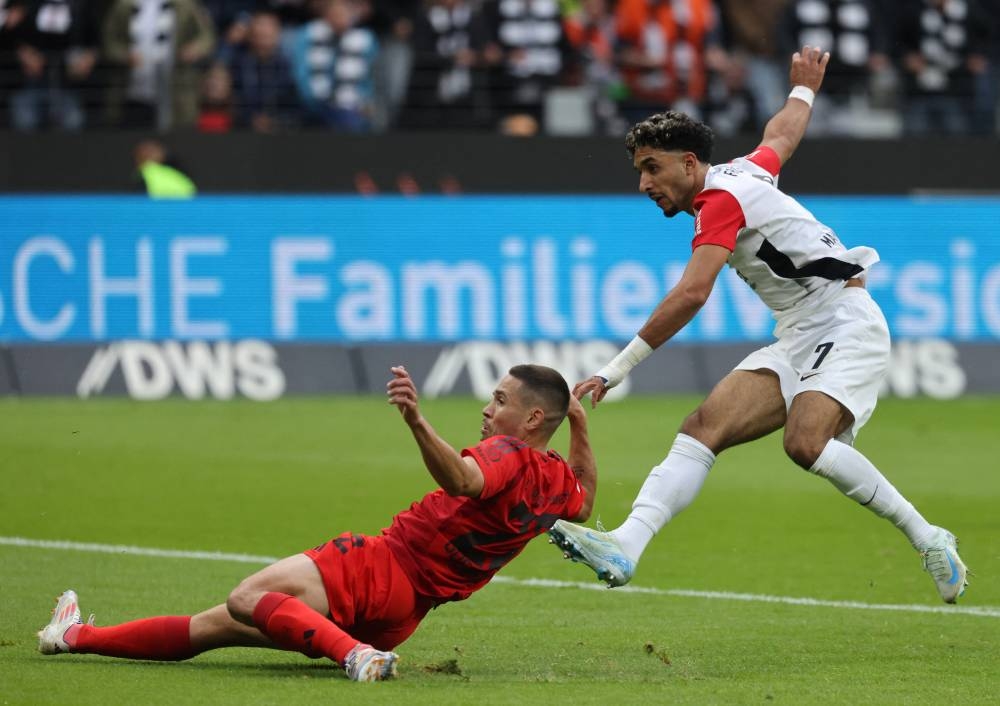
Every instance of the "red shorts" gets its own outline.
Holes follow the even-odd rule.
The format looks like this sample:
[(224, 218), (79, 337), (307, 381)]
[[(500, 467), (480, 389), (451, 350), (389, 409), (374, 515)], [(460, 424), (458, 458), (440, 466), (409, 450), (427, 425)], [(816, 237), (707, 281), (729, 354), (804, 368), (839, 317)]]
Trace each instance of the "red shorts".
[(390, 650), (407, 639), (434, 604), (430, 599), (416, 594), (411, 583), (392, 554), (383, 537), (345, 534), (303, 553), (313, 560), (321, 575), (328, 600), (331, 620), (353, 637), (382, 650)]

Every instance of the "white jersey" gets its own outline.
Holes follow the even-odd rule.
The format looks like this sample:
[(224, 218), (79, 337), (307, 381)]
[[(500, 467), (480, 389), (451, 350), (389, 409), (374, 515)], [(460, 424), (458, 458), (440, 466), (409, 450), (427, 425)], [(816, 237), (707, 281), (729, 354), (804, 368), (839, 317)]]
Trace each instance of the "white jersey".
[(807, 209), (777, 188), (779, 159), (774, 151), (765, 147), (729, 163), (710, 167), (706, 176), (704, 189), (695, 199), (696, 218), (694, 247), (704, 244), (722, 245), (732, 251), (728, 263), (773, 312), (781, 330), (839, 292), (845, 280), (863, 276), (879, 259), (878, 253), (870, 247), (846, 248), (831, 229), (817, 220)]

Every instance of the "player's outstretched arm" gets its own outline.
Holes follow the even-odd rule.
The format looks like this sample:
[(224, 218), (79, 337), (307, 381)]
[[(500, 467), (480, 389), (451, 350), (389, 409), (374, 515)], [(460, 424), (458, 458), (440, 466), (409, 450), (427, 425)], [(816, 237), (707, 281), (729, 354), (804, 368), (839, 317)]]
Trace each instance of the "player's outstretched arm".
[(821, 86), (830, 56), (829, 52), (823, 52), (818, 48), (804, 46), (802, 50), (793, 55), (789, 74), (792, 90), (783, 108), (772, 117), (765, 127), (761, 145), (769, 147), (775, 151), (779, 157), (782, 165), (791, 157), (803, 137), (811, 115), (813, 98)]
[(575, 522), (583, 522), (590, 518), (595, 498), (597, 483), (597, 470), (596, 461), (590, 444), (585, 411), (577, 398), (571, 395), (569, 409), (567, 415), (570, 426), (570, 435), (568, 461), (586, 495), (581, 511), (576, 517), (570, 519)]
[(420, 450), (426, 467), (439, 486), (449, 495), (478, 497), (482, 491), (484, 480), (482, 472), (475, 460), (469, 457), (464, 457), (442, 438), (422, 415), (419, 408), (416, 386), (406, 370), (401, 366), (391, 367), (393, 377), (387, 384), (387, 393), (390, 403), (396, 406), (409, 427)]
[(695, 249), (680, 280), (660, 302), (632, 341), (610, 362), (593, 376), (574, 386), (573, 395), (579, 399), (590, 393), (593, 408), (601, 401), (610, 389), (620, 383), (636, 365), (644, 359), (654, 350), (671, 338), (690, 322), (707, 300), (713, 289), (717, 276), (729, 258), (730, 251), (724, 247), (712, 244), (704, 244)]

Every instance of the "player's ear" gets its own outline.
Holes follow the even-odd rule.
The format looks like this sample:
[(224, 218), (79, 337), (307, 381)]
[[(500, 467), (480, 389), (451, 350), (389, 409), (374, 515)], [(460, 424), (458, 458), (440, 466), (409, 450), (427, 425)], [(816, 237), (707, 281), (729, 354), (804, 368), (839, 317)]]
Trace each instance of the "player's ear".
[(545, 414), (543, 409), (539, 407), (531, 407), (529, 410), (526, 426), (531, 431), (535, 431), (543, 426), (545, 422)]

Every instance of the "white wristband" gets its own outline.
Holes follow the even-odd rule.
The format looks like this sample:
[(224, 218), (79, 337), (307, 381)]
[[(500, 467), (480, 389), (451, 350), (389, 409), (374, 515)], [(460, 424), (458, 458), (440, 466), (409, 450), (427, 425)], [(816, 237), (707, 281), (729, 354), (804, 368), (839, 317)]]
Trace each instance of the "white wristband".
[(797, 85), (792, 88), (788, 98), (795, 98), (801, 100), (811, 107), (812, 107), (815, 97), (815, 92), (811, 89), (805, 86)]
[(594, 375), (605, 379), (608, 389), (618, 385), (628, 374), (632, 368), (651, 354), (654, 350), (642, 338), (637, 335), (629, 343), (615, 358)]

